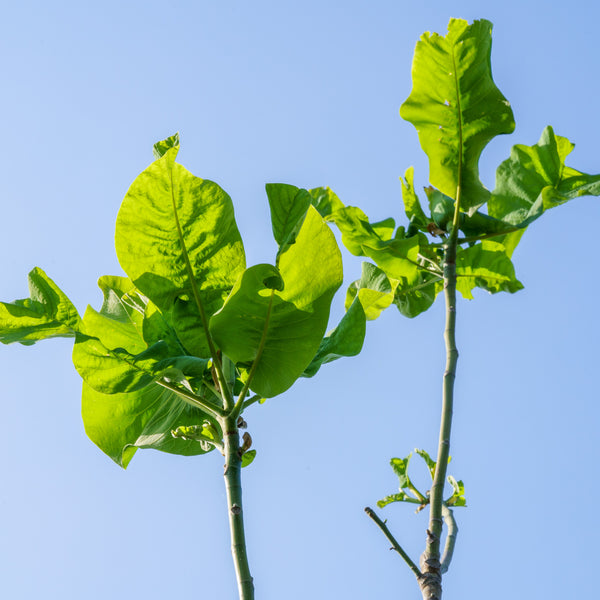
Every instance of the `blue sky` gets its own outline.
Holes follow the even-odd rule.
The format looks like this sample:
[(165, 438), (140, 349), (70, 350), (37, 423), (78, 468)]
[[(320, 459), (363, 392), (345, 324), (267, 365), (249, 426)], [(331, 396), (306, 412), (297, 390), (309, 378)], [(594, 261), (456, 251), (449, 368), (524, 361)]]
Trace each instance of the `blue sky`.
[[(495, 168), (515, 143), (534, 144), (547, 124), (577, 144), (568, 164), (584, 172), (599, 172), (597, 5), (577, 0), (565, 3), (512, 2), (390, 2), (115, 2), (20, 2), (4, 6), (0, 44), (4, 90), (0, 98), (4, 144), (0, 145), (3, 214), (1, 300), (25, 297), (27, 272), (37, 264), (56, 280), (80, 309), (101, 303), (98, 276), (121, 273), (113, 248), (114, 220), (129, 183), (152, 161), (151, 144), (177, 131), (181, 133), (180, 161), (196, 175), (216, 181), (232, 196), (250, 264), (273, 261), (275, 253), (263, 184), (276, 181), (307, 187), (330, 185), (347, 205), (359, 205), (375, 220), (403, 216), (398, 178), (412, 164), (418, 186), (427, 185), (427, 164), (413, 127), (399, 118), (398, 109), (411, 90), (410, 69), (415, 42), (425, 30), (444, 33), (449, 17), (486, 18), (495, 23), (492, 62), (495, 82), (512, 104), (517, 124), (516, 133), (493, 140), (481, 159), (481, 177), (492, 188)], [(460, 530), (454, 561), (445, 581), (446, 598), (499, 600), (508, 597), (593, 597), (596, 562), (598, 475), (598, 280), (595, 269), (599, 199), (584, 197), (545, 215), (528, 230), (514, 258), (524, 290), (513, 296), (481, 294), (458, 305), (459, 364), (450, 472), (465, 481), (469, 508), (455, 511)], [(71, 341), (51, 340), (32, 347), (0, 347), (0, 394), (4, 426), (0, 442), (0, 596), (15, 598), (156, 598), (175, 593), (194, 598), (235, 599), (220, 455), (186, 458), (140, 450), (125, 473), (85, 437), (79, 411), (80, 380), (70, 361)], [(370, 325), (362, 356), (328, 365), (314, 379), (300, 381), (291, 391), (249, 411), (247, 417), (258, 456), (243, 474), (248, 543), (258, 599), (420, 597), (412, 575), (361, 510), (397, 488), (388, 460), (419, 447), (436, 450), (443, 360), (441, 304), (410, 322), (391, 310)], [(379, 511), (414, 558), (422, 552), (426, 520), (401, 504)], [(346, 284), (357, 278), (361, 262), (345, 253)], [(342, 293), (334, 301), (333, 320), (343, 313)]]

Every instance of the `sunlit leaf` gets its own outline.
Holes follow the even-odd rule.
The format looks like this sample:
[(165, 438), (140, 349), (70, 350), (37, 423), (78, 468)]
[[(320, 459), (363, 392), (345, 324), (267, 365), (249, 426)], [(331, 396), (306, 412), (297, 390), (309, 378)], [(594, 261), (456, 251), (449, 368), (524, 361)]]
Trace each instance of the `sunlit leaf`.
[(275, 239), (279, 246), (278, 256), (289, 246), (294, 243), (297, 234), (301, 226), (309, 206), (311, 205), (311, 195), (307, 191), (288, 184), (266, 184), (266, 190), (270, 208), (273, 233)]
[(441, 276), (436, 275), (423, 270), (416, 270), (411, 278), (404, 277), (396, 281), (396, 285), (395, 289), (393, 302), (403, 316), (413, 318), (429, 309), (434, 302), (437, 295), (443, 288), (443, 282)]
[(311, 200), (312, 204), (322, 217), (326, 219), (336, 211), (344, 207), (344, 205), (336, 194), (329, 187), (321, 187), (308, 190), (311, 196)]
[(362, 348), (366, 332), (366, 320), (364, 308), (360, 300), (356, 298), (348, 308), (337, 327), (327, 334), (321, 342), (317, 352), (302, 374), (305, 377), (311, 377), (315, 375), (322, 365), (344, 357), (358, 356)]
[[(600, 196), (600, 175), (588, 175), (565, 165), (565, 159), (575, 146), (566, 138), (555, 135), (552, 127), (545, 127), (538, 143), (532, 146), (516, 145), (512, 148), (510, 158), (501, 163), (496, 172), (496, 187), (489, 201), (488, 208), (489, 215), (517, 227), (524, 228), (541, 216), (543, 212), (577, 197), (587, 195)], [(521, 230), (500, 238), (510, 257), (524, 230)]]
[(385, 497), (377, 502), (377, 506), (380, 508), (383, 508), (389, 504), (396, 502), (410, 502), (414, 503), (414, 500), (409, 496), (403, 492), (399, 492)]
[(457, 288), (465, 298), (471, 299), (473, 287), (479, 287), (491, 293), (496, 293), (501, 291), (514, 293), (518, 291), (524, 287), (516, 278), (513, 264), (507, 254), (503, 245), (493, 240), (484, 240), (480, 244), (464, 249), (459, 249), (457, 253), (456, 262)]
[(258, 452), (254, 449), (251, 449), (244, 453), (241, 458), (241, 467), (243, 468), (249, 466), (254, 460), (256, 456), (256, 452)]
[(153, 149), (153, 155), (155, 159), (161, 158), (169, 149), (174, 148), (178, 148), (180, 144), (179, 133), (178, 133), (154, 144)]
[(80, 318), (74, 306), (64, 293), (42, 270), (36, 267), (28, 275), (30, 298), (15, 301), (11, 303), (0, 302), (0, 342), (7, 344), (18, 342), (24, 345), (30, 345), (40, 340), (55, 337), (74, 337), (80, 326)]
[(448, 475), (447, 480), (453, 488), (453, 494), (445, 502), (448, 506), (461, 507), (467, 506), (466, 504), (464, 485), (461, 480), (457, 481), (454, 477)]
[[(233, 208), (230, 198), (216, 183), (196, 177), (175, 161), (178, 147), (174, 145), (136, 178), (124, 198), (117, 220), (115, 239), (117, 254), (122, 267), (138, 289), (164, 311), (170, 311), (177, 299), (193, 304), (195, 313), (199, 319), (201, 307), (208, 318), (221, 307), (224, 299), (245, 267), (245, 259), (241, 238), (235, 222)], [(204, 340), (201, 319), (192, 328), (188, 320), (185, 328), (177, 326), (177, 332), (186, 347), (194, 346), (198, 354), (208, 356), (208, 349)], [(179, 322), (175, 314), (174, 323)]]
[(408, 467), (412, 453), (410, 453), (407, 457), (403, 459), (399, 458), (391, 458), (390, 463), (394, 472), (399, 479), (399, 488), (401, 489), (408, 488), (410, 484), (410, 480), (407, 473)]
[(417, 232), (417, 230), (426, 231), (428, 224), (431, 220), (424, 212), (414, 188), (414, 169), (411, 167), (405, 171), (405, 179), (400, 178), (402, 189), (402, 196), (406, 215), (409, 220), (412, 227), (414, 229), (413, 234)]
[(397, 284), (397, 280), (390, 281), (385, 272), (376, 266), (366, 262), (362, 262), (362, 269), (361, 278), (350, 285), (347, 291), (345, 305), (348, 311), (357, 297), (364, 311), (364, 314), (367, 320), (372, 320), (378, 318), (382, 311), (390, 305), (394, 299), (394, 294)]
[(498, 134), (511, 133), (514, 128), (513, 114), (509, 104), (493, 82), (490, 61), (492, 24), (484, 20), (475, 21), (470, 26), (465, 20), (451, 19), (448, 28), (448, 34), (444, 37), (434, 33), (425, 33), (416, 46), (412, 69), (413, 88), (409, 97), (400, 109), (401, 116), (413, 124), (418, 132), (421, 146), (429, 158), (429, 183), (454, 200), (459, 186), (461, 190), (461, 209), (471, 212), (488, 200), (489, 194), (479, 179), (478, 161), (482, 151), (489, 141)]
[(342, 283), (342, 270), (341, 257), (333, 235), (315, 209), (310, 207), (295, 242), (280, 255), (279, 269), (266, 264), (248, 268), (236, 284), (222, 309), (210, 321), (210, 331), (220, 349), (236, 363), (246, 363), (252, 374), (251, 390), (265, 398), (284, 392), (302, 374), (315, 355), (326, 329), (331, 301), (335, 292)]
[(137, 448), (150, 448), (170, 453), (190, 456), (205, 453), (208, 449), (203, 449), (197, 441), (174, 438), (170, 432), (181, 425), (194, 425), (208, 419), (219, 432), (219, 425), (198, 409), (188, 404), (176, 394), (155, 384), (131, 393), (107, 395), (94, 390), (84, 382), (82, 394), (82, 414), (86, 433), (94, 443), (120, 466), (126, 468)]
[(415, 449), (415, 451), (425, 462), (428, 468), (432, 481), (435, 477), (436, 463), (426, 451), (421, 449)]

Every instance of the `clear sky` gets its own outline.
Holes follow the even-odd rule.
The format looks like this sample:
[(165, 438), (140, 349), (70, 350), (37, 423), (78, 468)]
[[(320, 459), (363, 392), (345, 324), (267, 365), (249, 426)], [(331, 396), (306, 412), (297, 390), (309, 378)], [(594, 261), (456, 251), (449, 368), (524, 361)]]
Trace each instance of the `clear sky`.
[[(482, 180), (493, 188), (495, 168), (515, 143), (534, 144), (547, 124), (577, 144), (568, 164), (584, 172), (600, 173), (598, 4), (583, 0), (555, 3), (506, 0), (502, 2), (304, 1), (38, 2), (2, 2), (0, 52), (2, 69), (0, 171), (2, 179), (1, 300), (26, 297), (26, 274), (36, 264), (57, 281), (80, 309), (102, 302), (96, 281), (102, 274), (121, 274), (113, 246), (114, 220), (129, 183), (152, 161), (151, 144), (179, 130), (183, 142), (179, 160), (196, 175), (217, 181), (233, 198), (250, 265), (275, 260), (264, 185), (267, 181), (333, 188), (346, 204), (361, 206), (375, 221), (392, 215), (403, 222), (399, 175), (414, 164), (418, 186), (427, 185), (427, 164), (413, 127), (399, 118), (398, 109), (411, 90), (410, 70), (414, 45), (423, 31), (445, 32), (449, 17), (486, 18), (495, 23), (492, 62), (495, 82), (514, 107), (516, 133), (492, 141), (481, 160)], [(475, 599), (596, 597), (598, 465), (598, 292), (596, 228), (600, 220), (600, 199), (582, 198), (547, 214), (528, 230), (513, 259), (525, 289), (514, 296), (477, 293), (474, 301), (458, 303), (459, 359), (451, 472), (465, 482), (468, 508), (455, 510), (460, 530), (454, 561), (445, 581), (445, 598)], [(124, 472), (86, 439), (79, 412), (80, 380), (71, 364), (71, 340), (50, 340), (31, 347), (0, 347), (0, 398), (4, 426), (0, 438), (0, 597), (29, 600), (40, 597), (79, 600), (180, 597), (235, 599), (220, 455), (186, 458), (141, 450)], [(243, 474), (249, 552), (259, 600), (419, 598), (413, 576), (362, 510), (396, 489), (397, 481), (387, 462), (420, 446), (435, 453), (443, 366), (443, 306), (439, 305), (411, 322), (391, 309), (370, 325), (362, 356), (325, 366), (318, 376), (246, 413), (258, 458)], [(378, 511), (415, 558), (423, 549), (426, 517), (401, 504)], [(345, 253), (346, 284), (357, 278), (361, 262)], [(343, 314), (342, 292), (334, 299), (333, 319)]]

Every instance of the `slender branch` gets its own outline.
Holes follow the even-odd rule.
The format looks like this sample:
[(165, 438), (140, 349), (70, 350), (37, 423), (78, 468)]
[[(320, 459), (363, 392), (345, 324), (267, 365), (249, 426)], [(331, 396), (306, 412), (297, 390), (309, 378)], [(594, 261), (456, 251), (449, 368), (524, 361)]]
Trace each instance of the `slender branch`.
[(167, 382), (159, 380), (156, 383), (176, 394), (189, 404), (206, 412), (217, 418), (226, 416), (226, 412), (220, 407), (209, 403), (194, 394)]
[[(452, 227), (449, 237), (445, 244), (443, 269), (446, 316), (444, 336), (446, 352), (446, 365), (443, 380), (442, 409), (435, 474), (430, 494), (430, 511), (425, 550), (421, 558), (422, 577), (419, 582), (423, 598), (430, 600), (442, 600), (442, 576), (440, 556), (440, 542), (443, 525), (442, 511), (443, 507), (443, 492), (446, 476), (449, 455), (454, 393), (454, 384), (458, 354), (455, 337), (456, 319), (456, 265), (457, 243), (460, 219), (461, 182), (462, 178), (462, 153), (459, 153), (459, 160), (457, 176), (457, 186)], [(462, 149), (462, 122), (459, 128), (459, 148)], [(457, 93), (457, 103), (460, 115), (460, 97)]]
[[(459, 246), (466, 243), (470, 243), (501, 236), (525, 229), (524, 227), (514, 226), (516, 227), (511, 228), (498, 232), (492, 232), (485, 234), (480, 235), (461, 238), (457, 238), (457, 245)], [(447, 242), (443, 242), (438, 244), (434, 243), (432, 244), (428, 244), (428, 248), (444, 248)]]
[(398, 543), (385, 524), (370, 507), (365, 507), (365, 512), (378, 526), (392, 545), (392, 549), (396, 551), (403, 559), (418, 579), (422, 577), (422, 574), (419, 568)]
[(255, 403), (260, 401), (262, 398), (262, 396), (256, 394), (244, 402), (242, 411), (243, 410)]
[(239, 430), (234, 419), (227, 417), (224, 421), (225, 465), (224, 474), (226, 489), (232, 549), (232, 553), (238, 586), (240, 600), (254, 600), (254, 590), (253, 579), (250, 572), (246, 547), (243, 517), (241, 474), (241, 454), (239, 440)]
[(447, 528), (447, 533), (443, 555), (441, 561), (441, 565), (440, 570), (442, 574), (446, 573), (452, 560), (454, 550), (458, 531), (458, 527), (452, 511), (448, 506), (444, 505), (443, 504), (442, 511), (443, 518)]
[(457, 191), (456, 204), (453, 227), (445, 249), (444, 264), (444, 291), (446, 307), (446, 322), (444, 335), (446, 351), (446, 366), (443, 379), (442, 411), (435, 473), (430, 495), (430, 514), (425, 553), (423, 558), (426, 572), (430, 574), (436, 588), (436, 592), (441, 598), (440, 545), (443, 523), (442, 511), (443, 505), (443, 493), (448, 463), (450, 443), (454, 393), (454, 384), (458, 354), (455, 338), (456, 315), (456, 244), (458, 229), (460, 193), (460, 187)]
[(457, 244), (460, 245), (465, 243), (469, 243), (500, 236), (515, 232), (524, 229), (523, 227), (515, 227), (499, 232), (493, 232), (477, 236), (473, 236), (462, 238), (457, 238)]

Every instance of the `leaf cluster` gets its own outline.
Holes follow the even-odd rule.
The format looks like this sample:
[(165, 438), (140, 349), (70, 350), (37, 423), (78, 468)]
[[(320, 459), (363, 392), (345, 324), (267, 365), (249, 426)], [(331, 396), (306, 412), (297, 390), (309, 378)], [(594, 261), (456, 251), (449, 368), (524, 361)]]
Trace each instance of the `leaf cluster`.
[[(361, 351), (365, 330), (365, 311), (358, 301), (331, 333), (325, 334), (333, 296), (342, 283), (342, 261), (334, 236), (313, 205), (318, 194), (284, 184), (267, 184), (274, 236), (278, 249), (274, 264), (260, 264), (247, 268), (242, 240), (235, 221), (232, 200), (217, 183), (196, 177), (176, 161), (180, 140), (176, 135), (154, 145), (155, 161), (136, 178), (125, 196), (117, 218), (115, 240), (118, 259), (127, 276), (102, 276), (98, 282), (104, 298), (99, 311), (89, 306), (82, 317), (59, 287), (38, 267), (29, 274), (30, 298), (0, 305), (0, 342), (29, 344), (52, 337), (74, 337), (73, 364), (83, 379), (82, 414), (87, 435), (113, 460), (125, 468), (138, 448), (150, 448), (181, 455), (196, 455), (222, 448), (226, 428), (242, 426), (241, 413), (251, 404), (284, 393), (300, 376), (312, 377), (323, 364)], [(249, 464), (255, 455), (248, 433), (239, 454), (243, 465)]]
[[(430, 503), (430, 494), (428, 489), (424, 494), (418, 489), (408, 475), (408, 469), (412, 453), (404, 458), (392, 458), (390, 464), (399, 481), (399, 492), (387, 496), (376, 503), (381, 508), (395, 502), (402, 502), (418, 504), (417, 512), (419, 512)], [(464, 494), (464, 483), (460, 480), (457, 481), (453, 476), (448, 476), (447, 480), (452, 489), (452, 493), (444, 502), (445, 506), (450, 507), (461, 507), (466, 506), (466, 500)], [(437, 464), (426, 451), (419, 449), (415, 449), (415, 453), (422, 458), (426, 465), (432, 481), (434, 481)]]
[[(566, 165), (565, 161), (574, 146), (570, 141), (555, 134), (551, 126), (545, 128), (538, 142), (531, 146), (515, 145), (509, 157), (497, 167), (495, 189), (491, 192), (480, 182), (478, 164), (484, 146), (496, 135), (512, 133), (515, 126), (512, 109), (493, 81), (491, 70), (491, 23), (483, 19), (469, 25), (465, 20), (451, 19), (446, 36), (425, 33), (417, 44), (412, 68), (413, 90), (400, 109), (401, 116), (415, 126), (423, 149), (429, 158), (429, 185), (424, 188), (425, 202), (415, 191), (413, 167), (409, 168), (401, 180), (404, 209), (409, 224), (397, 227), (393, 217), (372, 223), (360, 208), (344, 205), (331, 190), (323, 189), (317, 207), (323, 216), (339, 228), (343, 243), (352, 254), (369, 258), (373, 262), (364, 264), (361, 278), (351, 285), (346, 298), (347, 307), (357, 297), (374, 299), (367, 318), (376, 318), (383, 309), (394, 304), (403, 316), (412, 318), (428, 309), (443, 288), (443, 260), (450, 236), (457, 236), (456, 285), (464, 298), (471, 299), (473, 290), (478, 287), (492, 294), (503, 291), (513, 293), (524, 287), (516, 277), (511, 257), (526, 228), (548, 210), (582, 195), (600, 195), (600, 175), (588, 175)], [(452, 231), (457, 209), (457, 231)]]

